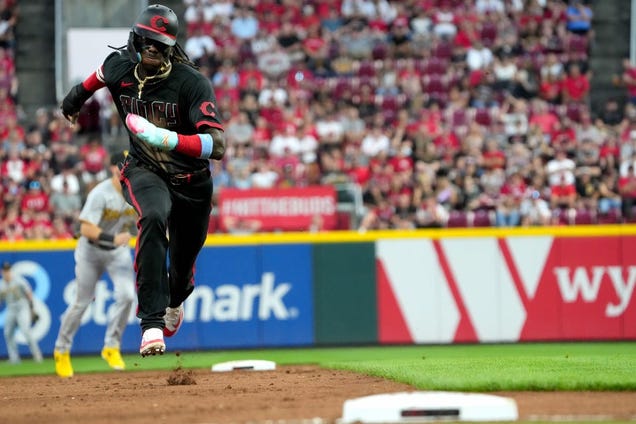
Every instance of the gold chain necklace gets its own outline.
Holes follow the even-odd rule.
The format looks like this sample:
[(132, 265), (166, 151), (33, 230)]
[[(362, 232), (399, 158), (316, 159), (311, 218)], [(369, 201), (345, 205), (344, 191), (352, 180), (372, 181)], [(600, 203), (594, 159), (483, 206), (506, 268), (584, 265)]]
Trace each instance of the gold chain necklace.
[(138, 98), (141, 99), (143, 89), (146, 83), (155, 79), (161, 79), (165, 78), (170, 74), (172, 65), (169, 61), (160, 68), (158, 73), (152, 76), (147, 76), (142, 79), (138, 74), (138, 70), (141, 64), (140, 62), (135, 66), (134, 71), (134, 75), (138, 82)]

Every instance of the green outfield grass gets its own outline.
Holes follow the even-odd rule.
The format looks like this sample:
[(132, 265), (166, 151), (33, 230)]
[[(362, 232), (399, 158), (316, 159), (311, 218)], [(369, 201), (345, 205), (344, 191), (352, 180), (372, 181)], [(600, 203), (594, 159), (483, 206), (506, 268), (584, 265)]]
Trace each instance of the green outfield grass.
[[(636, 343), (617, 342), (613, 343), (556, 343), (413, 346), (335, 348), (313, 348), (251, 350), (168, 353), (161, 357), (142, 358), (137, 355), (124, 355), (128, 371), (185, 368), (210, 368), (214, 363), (242, 359), (263, 359), (275, 361), (279, 365), (313, 364), (328, 368), (348, 370), (381, 377), (410, 384), (419, 389), (465, 391), (550, 390), (636, 390)], [(0, 377), (23, 375), (54, 374), (53, 359), (48, 358), (40, 365), (28, 359), (19, 365), (8, 365), (5, 360), (0, 366)], [(101, 372), (110, 371), (99, 355), (72, 357), (75, 373)]]

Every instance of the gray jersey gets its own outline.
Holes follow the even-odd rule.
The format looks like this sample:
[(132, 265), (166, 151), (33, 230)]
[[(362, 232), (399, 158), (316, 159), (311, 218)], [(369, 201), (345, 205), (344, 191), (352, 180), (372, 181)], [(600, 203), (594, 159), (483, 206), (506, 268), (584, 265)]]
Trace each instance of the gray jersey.
[(85, 221), (98, 226), (107, 234), (115, 235), (120, 232), (126, 231), (134, 233), (137, 216), (133, 208), (125, 200), (119, 191), (114, 186), (110, 178), (101, 182), (92, 189), (89, 193), (79, 216), (80, 221)]
[(31, 290), (29, 283), (26, 280), (19, 276), (11, 276), (11, 281), (7, 281), (3, 279), (0, 279), (0, 299), (6, 303), (8, 309), (19, 309), (23, 307), (29, 308), (28, 294)]
[[(110, 275), (113, 285), (113, 296), (114, 302), (110, 309), (108, 323), (104, 339), (104, 347), (119, 347), (135, 297), (135, 289), (134, 272), (131, 251), (129, 245), (123, 245), (116, 248), (91, 242), (86, 237), (80, 236), (75, 253), (75, 269), (77, 288), (76, 298), (67, 308), (63, 316), (55, 346), (56, 350), (62, 352), (70, 351), (74, 337), (81, 323), (81, 319), (86, 309), (93, 300), (97, 283), (105, 271)], [(104, 233), (114, 235), (127, 231), (134, 234), (137, 215), (134, 209), (126, 202), (121, 193), (113, 184), (113, 180), (110, 178), (101, 182), (90, 191), (79, 217), (80, 221), (88, 222), (101, 228)]]
[(10, 363), (20, 363), (20, 357), (16, 337), (15, 330), (18, 329), (22, 332), (32, 353), (34, 360), (42, 362), (42, 354), (38, 345), (32, 335), (31, 328), (31, 310), (29, 298), (32, 292), (30, 284), (21, 276), (12, 274), (10, 282), (4, 279), (0, 279), (0, 300), (7, 303), (4, 328), (3, 331)]

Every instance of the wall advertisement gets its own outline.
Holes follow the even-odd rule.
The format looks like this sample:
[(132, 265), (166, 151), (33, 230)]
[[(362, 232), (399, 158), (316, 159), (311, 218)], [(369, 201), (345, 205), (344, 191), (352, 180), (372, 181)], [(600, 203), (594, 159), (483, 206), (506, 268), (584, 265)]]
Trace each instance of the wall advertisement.
[[(264, 240), (247, 236), (204, 246), (196, 266), (196, 288), (185, 304), (185, 321), (179, 333), (168, 341), (168, 351), (245, 348), (372, 344), (433, 344), (569, 340), (636, 340), (636, 254), (636, 235), (580, 235), (560, 237), (550, 234), (459, 236), (441, 238), (411, 233), (402, 238), (359, 235), (355, 234), (328, 242), (302, 237), (276, 235)], [(24, 276), (34, 288), (36, 309), (41, 318), (32, 329), (44, 353), (51, 356), (62, 314), (75, 294), (73, 249), (31, 250), (0, 244), (0, 261), (9, 260), (15, 273)], [(99, 353), (113, 297), (112, 286), (106, 274), (97, 286), (95, 299), (86, 312), (74, 342), (73, 354)], [(123, 352), (137, 352), (140, 339), (139, 321), (131, 312), (122, 345)], [(4, 328), (7, 307), (0, 303), (0, 328)], [(20, 352), (29, 355), (23, 337), (19, 335)], [(6, 357), (6, 345), (0, 342), (0, 357)]]
[(496, 237), (399, 240), (378, 240), (376, 247), (376, 260), (378, 279), (378, 333), (380, 343), (517, 342), (522, 341), (636, 339), (636, 301), (633, 294), (636, 281), (636, 237), (524, 237)]
[[(270, 346), (301, 346), (314, 344), (313, 284), (311, 246), (306, 244), (289, 245), (208, 247), (203, 249), (196, 265), (196, 288), (186, 302), (184, 323), (178, 333), (166, 342), (170, 351), (200, 349), (265, 347)], [(52, 354), (62, 314), (74, 297), (75, 289), (73, 251), (55, 251), (21, 252), (8, 255), (0, 254), (0, 259), (12, 261), (14, 273), (24, 276), (32, 285), (36, 298), (35, 307), (41, 318), (32, 329), (44, 354)], [(84, 315), (72, 349), (73, 354), (95, 353), (101, 350), (110, 306), (113, 302), (112, 284), (106, 274), (97, 286), (95, 299)], [(122, 352), (138, 352), (141, 333), (138, 320), (132, 312), (122, 342)], [(21, 334), (17, 334), (21, 354), (28, 355), (28, 349)], [(6, 308), (0, 305), (0, 327), (4, 328)], [(5, 343), (0, 343), (0, 358), (7, 355)]]

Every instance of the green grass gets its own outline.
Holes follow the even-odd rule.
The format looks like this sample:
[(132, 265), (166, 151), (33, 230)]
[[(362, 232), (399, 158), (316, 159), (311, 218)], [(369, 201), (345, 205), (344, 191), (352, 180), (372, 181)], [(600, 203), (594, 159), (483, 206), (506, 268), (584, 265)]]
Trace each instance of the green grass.
[[(431, 390), (476, 391), (540, 390), (636, 390), (636, 343), (617, 342), (613, 343), (550, 343), (479, 345), (411, 346), (376, 347), (248, 350), (232, 351), (184, 352), (179, 355), (169, 352), (161, 357), (142, 358), (137, 355), (123, 355), (129, 370), (149, 370), (172, 369), (180, 366), (186, 368), (209, 368), (217, 362), (242, 359), (270, 359), (281, 365), (315, 364), (327, 368), (347, 370), (382, 377), (412, 385), (418, 389)], [(53, 374), (54, 365), (52, 359), (47, 359), (39, 365), (28, 359), (18, 366), (1, 363), (0, 376)], [(73, 356), (73, 365), (76, 373), (99, 372), (109, 371), (105, 362), (96, 356)]]

